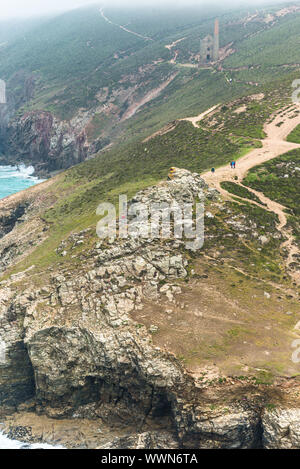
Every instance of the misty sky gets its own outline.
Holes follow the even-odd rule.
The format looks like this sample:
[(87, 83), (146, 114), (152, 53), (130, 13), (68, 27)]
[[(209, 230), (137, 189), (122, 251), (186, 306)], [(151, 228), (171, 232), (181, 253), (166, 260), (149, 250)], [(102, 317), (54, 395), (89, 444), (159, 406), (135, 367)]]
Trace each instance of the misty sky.
[(5, 0), (5, 3), (1, 1), (0, 16), (0, 20), (12, 17), (22, 17), (24, 16), (29, 17), (35, 15), (50, 13), (57, 11), (63, 11), (94, 3), (98, 3), (96, 1), (86, 0)]
[(222, 3), (222, 4), (226, 3), (237, 6), (242, 6), (253, 3), (283, 3), (283, 0), (255, 0), (254, 2), (250, 0), (192, 0), (108, 0), (103, 0), (98, 2), (94, 0), (5, 0), (5, 2), (1, 1), (0, 16), (0, 21), (8, 18), (24, 16), (29, 17), (35, 15), (50, 13), (57, 11), (62, 11), (97, 3), (105, 6), (105, 4), (110, 6), (115, 5), (120, 5), (125, 6), (135, 4), (139, 6), (146, 5), (164, 5), (177, 6), (189, 4), (203, 4)]

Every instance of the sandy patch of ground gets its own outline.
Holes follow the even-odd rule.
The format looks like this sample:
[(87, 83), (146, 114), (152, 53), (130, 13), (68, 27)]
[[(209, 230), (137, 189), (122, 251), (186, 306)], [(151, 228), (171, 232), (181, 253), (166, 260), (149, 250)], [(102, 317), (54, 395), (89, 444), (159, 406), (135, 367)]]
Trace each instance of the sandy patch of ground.
[[(153, 335), (154, 344), (175, 354), (192, 373), (200, 375), (209, 367), (213, 367), (214, 376), (256, 374), (256, 368), (271, 369), (273, 373), (289, 376), (298, 372), (299, 365), (291, 363), (292, 343), (298, 336), (294, 329), (298, 319), (297, 314), (298, 308), (296, 299), (287, 299), (276, 289), (268, 286), (258, 280), (254, 280), (235, 271), (227, 263), (219, 265), (217, 260), (198, 259), (194, 266), (196, 278), (190, 280), (188, 284), (181, 285), (182, 293), (176, 296), (176, 301), (172, 304), (166, 300), (159, 303), (146, 302), (142, 310), (133, 312), (133, 319), (149, 328), (153, 324), (159, 329)], [(270, 297), (264, 294), (266, 290), (270, 293)]]
[(234, 113), (239, 114), (240, 114), (246, 111), (247, 109), (247, 108), (246, 104), (238, 108), (234, 111)]

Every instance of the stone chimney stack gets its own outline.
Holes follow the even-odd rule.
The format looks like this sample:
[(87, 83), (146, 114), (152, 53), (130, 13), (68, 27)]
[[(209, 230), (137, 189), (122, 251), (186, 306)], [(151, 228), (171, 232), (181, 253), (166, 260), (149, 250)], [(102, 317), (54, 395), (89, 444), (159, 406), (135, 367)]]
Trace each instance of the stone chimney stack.
[(218, 61), (219, 59), (219, 21), (217, 18), (215, 21), (214, 33), (214, 37), (213, 54), (213, 59), (214, 61)]

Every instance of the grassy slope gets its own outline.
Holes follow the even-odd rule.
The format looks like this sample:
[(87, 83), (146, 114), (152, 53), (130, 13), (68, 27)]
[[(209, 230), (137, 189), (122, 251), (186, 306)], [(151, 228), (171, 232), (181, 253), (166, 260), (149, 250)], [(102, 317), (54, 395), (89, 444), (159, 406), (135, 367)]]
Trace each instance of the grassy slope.
[(270, 198), (284, 205), (289, 211), (289, 223), (293, 229), (296, 239), (300, 244), (300, 209), (299, 205), (300, 193), (300, 150), (295, 150), (266, 163), (251, 170), (245, 180), (245, 184), (264, 193)]
[(244, 187), (229, 181), (225, 181), (221, 183), (221, 187), (228, 191), (229, 192), (242, 198), (249, 199), (261, 204), (261, 202), (259, 198)]
[[(17, 70), (21, 69), (29, 73), (35, 74), (38, 80), (37, 94), (32, 107), (45, 107), (67, 117), (71, 116), (79, 107), (92, 105), (96, 92), (104, 86), (114, 86), (121, 76), (120, 65), (122, 66), (122, 73), (132, 72), (160, 55), (168, 57), (168, 51), (158, 45), (154, 45), (151, 49), (144, 40), (129, 34), (117, 27), (109, 25), (101, 16), (97, 8), (92, 8), (74, 11), (49, 20), (45, 23), (30, 30), (21, 38), (11, 42), (0, 50), (1, 71), (3, 78), (8, 79)], [(137, 53), (134, 57), (134, 62), (130, 56), (130, 54)], [(113, 57), (118, 51), (119, 60)], [(143, 49), (143, 55), (137, 54)]]
[(278, 24), (273, 27), (269, 27), (260, 33), (241, 41), (238, 46), (237, 53), (229, 57), (225, 62), (225, 66), (230, 67), (238, 67), (252, 65), (261, 65), (268, 66), (273, 65), (292, 64), (300, 62), (300, 56), (298, 44), (300, 37), (299, 29), (300, 19), (300, 14), (291, 16), (289, 15), (283, 18)]
[(287, 141), (295, 143), (300, 143), (300, 126), (298, 126), (288, 135), (287, 140)]

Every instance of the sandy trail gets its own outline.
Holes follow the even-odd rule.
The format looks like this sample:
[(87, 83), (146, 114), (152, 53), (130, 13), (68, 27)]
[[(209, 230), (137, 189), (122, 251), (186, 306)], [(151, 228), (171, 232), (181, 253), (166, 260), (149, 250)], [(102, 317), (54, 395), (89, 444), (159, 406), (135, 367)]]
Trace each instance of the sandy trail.
[(186, 39), (186, 37), (179, 39), (175, 41), (171, 44), (165, 45), (165, 49), (166, 47), (169, 51), (170, 50), (174, 47), (179, 43)]
[[(286, 142), (286, 138), (293, 129), (300, 124), (300, 115), (294, 114), (299, 108), (295, 105), (283, 114), (282, 111), (270, 122), (266, 123), (264, 127), (266, 137), (262, 142), (262, 148), (256, 149), (250, 152), (246, 155), (238, 160), (236, 169), (231, 169), (230, 162), (225, 166), (216, 169), (215, 173), (208, 172), (201, 175), (209, 185), (216, 188), (225, 198), (232, 198), (231, 194), (221, 187), (221, 182), (226, 181), (232, 181), (242, 186), (241, 182), (251, 168), (261, 164), (294, 149), (300, 148), (299, 144)], [(286, 208), (282, 205), (270, 199), (260, 192), (247, 187), (248, 190), (256, 195), (262, 203), (266, 205), (268, 210), (277, 214), (279, 221), (277, 228), (282, 232), (286, 239), (281, 248), (288, 251), (288, 257), (286, 263), (286, 267), (293, 280), (300, 285), (300, 272), (291, 269), (294, 258), (300, 254), (298, 247), (294, 243), (293, 235), (287, 227), (287, 216), (285, 212)], [(195, 123), (199, 121), (199, 115), (196, 119)], [(207, 114), (212, 111), (209, 110), (205, 113)]]
[(178, 120), (183, 121), (187, 121), (192, 123), (195, 128), (199, 128), (198, 122), (200, 121), (206, 116), (212, 112), (219, 107), (220, 104), (217, 104), (206, 111), (198, 115), (198, 116), (186, 118), (180, 119)]
[(135, 36), (148, 41), (153, 41), (153, 39), (149, 37), (143, 35), (133, 31), (127, 28), (126, 27), (113, 22), (107, 17), (105, 16), (103, 8), (99, 8), (101, 9), (99, 10), (101, 15), (106, 22), (114, 26), (116, 26), (123, 30), (124, 31)]
[[(240, 181), (244, 178), (249, 170), (253, 167), (261, 164), (289, 151), (300, 147), (300, 144), (290, 143), (285, 140), (288, 135), (296, 126), (300, 124), (300, 114), (295, 117), (295, 107), (283, 116), (279, 115), (270, 123), (265, 124), (264, 129), (267, 136), (262, 142), (263, 147), (254, 150), (238, 160), (236, 169), (232, 170), (230, 167), (230, 160), (227, 166), (224, 166), (217, 169), (213, 175), (210, 171), (202, 175), (208, 184), (219, 188), (221, 182), (233, 180), (237, 176)], [(281, 122), (284, 122), (279, 128), (276, 124)]]

